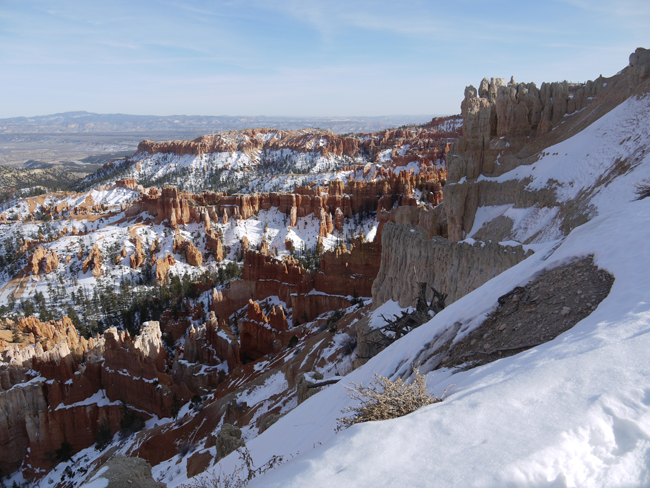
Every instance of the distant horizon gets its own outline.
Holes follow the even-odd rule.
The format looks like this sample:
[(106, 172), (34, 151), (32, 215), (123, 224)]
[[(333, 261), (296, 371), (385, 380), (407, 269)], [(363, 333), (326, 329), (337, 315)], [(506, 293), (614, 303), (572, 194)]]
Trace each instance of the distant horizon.
[(116, 112), (93, 112), (85, 110), (69, 110), (69, 111), (31, 115), (20, 115), (0, 118), (0, 121), (21, 118), (29, 118), (50, 117), (60, 115), (68, 115), (77, 113), (81, 114), (98, 115), (146, 117), (158, 117), (162, 118), (177, 117), (234, 117), (257, 118), (300, 119), (332, 119), (343, 118), (347, 119), (364, 118), (416, 117), (443, 117), (460, 115), (460, 110), (456, 113), (451, 114), (403, 113), (372, 115), (333, 115), (329, 116), (323, 115), (277, 115), (259, 114), (255, 115), (233, 114), (181, 114), (181, 113), (157, 115), (148, 113), (147, 114)]
[(553, 0), (543, 3), (503, 1), (489, 7), (477, 0), (446, 2), (431, 0), (277, 0), (270, 2), (261, 0), (223, 1), (189, 0), (84, 2), (80, 0), (4, 0), (0, 7), (0, 66), (1, 119), (81, 111), (102, 114), (239, 114), (243, 117), (271, 113), (275, 117), (353, 117), (345, 114), (365, 114), (366, 118), (394, 114), (459, 113), (465, 87), (493, 77), (536, 83), (559, 81), (584, 82), (617, 73), (628, 64), (628, 56), (638, 47), (650, 47), (650, 3), (646, 0)]

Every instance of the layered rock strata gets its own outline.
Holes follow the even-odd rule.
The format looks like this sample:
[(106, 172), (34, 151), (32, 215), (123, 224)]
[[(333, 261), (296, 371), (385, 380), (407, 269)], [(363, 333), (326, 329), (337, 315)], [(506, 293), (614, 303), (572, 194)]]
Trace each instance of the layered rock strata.
[(157, 223), (167, 221), (172, 228), (188, 223), (227, 222), (229, 218), (248, 219), (260, 211), (275, 208), (289, 217), (289, 225), (296, 226), (297, 218), (313, 215), (323, 222), (322, 234), (330, 234), (336, 228), (342, 228), (345, 216), (350, 218), (363, 211), (390, 210), (395, 205), (417, 205), (413, 192), (418, 187), (429, 194), (429, 200), (437, 204), (442, 199), (442, 188), (446, 178), (446, 171), (441, 168), (416, 174), (412, 171), (402, 171), (395, 176), (390, 171), (382, 179), (371, 181), (332, 181), (325, 187), (298, 186), (293, 193), (263, 193), (227, 195), (223, 193), (205, 192), (199, 195), (180, 191), (174, 187), (166, 186), (160, 191), (151, 187), (126, 209), (126, 217), (134, 217), (144, 212), (154, 216)]
[(30, 477), (38, 477), (52, 467), (48, 453), (57, 450), (65, 440), (77, 451), (95, 443), (95, 434), (100, 425), (105, 423), (113, 433), (119, 430), (123, 402), (151, 415), (168, 416), (173, 394), (185, 399), (192, 395), (184, 384), (175, 385), (171, 377), (165, 373), (167, 356), (162, 346), (160, 329), (157, 321), (143, 324), (139, 334), (133, 341), (126, 332), (108, 329), (102, 338), (86, 339), (79, 337), (71, 321), (66, 317), (62, 321), (43, 323), (32, 316), (18, 321), (18, 332), (27, 338), (27, 344), (9, 344), (0, 351), (0, 469), (7, 473), (23, 465), (23, 475)]
[(404, 165), (416, 160), (429, 163), (437, 164), (444, 159), (448, 142), (458, 137), (460, 126), (460, 116), (435, 118), (429, 123), (422, 126), (387, 130), (369, 134), (359, 134), (354, 137), (339, 136), (327, 131), (312, 129), (306, 129), (298, 131), (285, 131), (267, 128), (227, 132), (203, 136), (191, 141), (175, 141), (165, 142), (141, 141), (137, 151), (151, 154), (162, 153), (171, 153), (179, 155), (199, 155), (218, 152), (239, 152), (255, 157), (261, 153), (288, 150), (299, 153), (317, 153), (323, 156), (343, 156), (353, 158), (364, 156), (375, 162), (382, 153), (390, 150), (392, 159), (398, 165)]
[[(478, 207), (514, 204), (515, 208), (530, 207), (536, 203), (542, 207), (559, 207), (553, 187), (535, 191), (527, 188), (528, 180), (513, 180), (506, 183), (496, 183), (488, 179), (503, 174), (521, 165), (532, 165), (537, 161), (543, 149), (569, 138), (621, 103), (631, 95), (647, 92), (650, 69), (650, 52), (639, 47), (630, 57), (630, 64), (618, 74), (608, 78), (601, 77), (581, 84), (563, 82), (542, 84), (538, 89), (534, 83), (517, 83), (513, 80), (507, 83), (501, 78), (483, 79), (478, 90), (472, 86), (467, 87), (461, 107), (463, 119), (463, 136), (453, 144), (448, 159), (448, 183), (443, 190), (448, 223), (449, 239), (462, 241), (472, 228)], [(577, 220), (572, 216), (563, 218), (561, 229), (565, 234), (579, 224), (589, 219), (588, 209), (583, 209), (583, 218)]]
[[(447, 304), (460, 298), (524, 259), (528, 256), (522, 246), (503, 246), (493, 242), (472, 244), (451, 242), (441, 237), (428, 238), (426, 231), (419, 227), (386, 223), (382, 239), (382, 257), (380, 270), (372, 286), (373, 306), (376, 307), (391, 299), (397, 302), (403, 307), (414, 306), (419, 293), (418, 282), (425, 282), (440, 292), (448, 295)], [(431, 290), (426, 298), (431, 299)]]
[(290, 257), (280, 259), (252, 250), (246, 251), (244, 266), (241, 279), (230, 282), (229, 287), (222, 290), (214, 290), (211, 308), (219, 318), (227, 319), (236, 311), (247, 305), (250, 299), (260, 301), (275, 295), (292, 310), (294, 320), (310, 321), (323, 312), (348, 307), (353, 296), (370, 297), (372, 284), (379, 270), (381, 255), (381, 244), (356, 242), (350, 251), (342, 247), (322, 254), (319, 272), (309, 273), (296, 260)]

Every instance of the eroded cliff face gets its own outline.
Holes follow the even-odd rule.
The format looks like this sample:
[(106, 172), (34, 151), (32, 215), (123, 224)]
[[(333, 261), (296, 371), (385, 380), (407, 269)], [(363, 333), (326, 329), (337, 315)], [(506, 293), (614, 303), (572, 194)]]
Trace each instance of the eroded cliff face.
[(202, 222), (207, 229), (212, 222), (227, 223), (230, 218), (247, 220), (261, 210), (276, 208), (290, 217), (290, 225), (295, 225), (297, 218), (315, 215), (323, 221), (325, 233), (331, 233), (336, 225), (342, 227), (343, 219), (367, 210), (390, 209), (396, 204), (401, 206), (418, 204), (412, 194), (415, 188), (421, 188), (429, 193), (429, 199), (436, 205), (442, 200), (442, 190), (446, 177), (446, 171), (440, 167), (416, 174), (412, 171), (401, 171), (395, 174), (390, 169), (379, 179), (371, 181), (332, 181), (326, 186), (298, 186), (293, 193), (278, 192), (228, 195), (216, 192), (204, 192), (200, 195), (179, 191), (176, 187), (166, 186), (160, 191), (152, 187), (144, 192), (139, 200), (134, 201), (126, 210), (126, 217), (135, 217), (145, 212), (154, 217), (156, 224), (165, 221), (175, 230), (179, 225)]
[[(538, 89), (534, 83), (517, 83), (513, 80), (507, 83), (501, 78), (483, 79), (478, 90), (472, 86), (467, 87), (461, 109), (464, 123), (462, 137), (453, 144), (447, 159), (448, 171), (448, 184), (443, 188), (449, 238), (455, 241), (462, 240), (471, 232), (478, 207), (511, 204), (516, 208), (530, 207), (536, 204), (543, 208), (557, 207), (560, 212), (559, 226), (565, 235), (576, 226), (590, 218), (588, 205), (572, 209), (557, 202), (554, 187), (533, 190), (528, 187), (530, 181), (524, 178), (500, 183), (490, 179), (501, 175), (521, 165), (535, 165), (545, 148), (558, 143), (574, 135), (614, 108), (635, 93), (643, 93), (647, 88), (650, 66), (650, 52), (640, 47), (630, 57), (630, 65), (611, 78), (600, 77), (595, 80), (580, 84), (563, 82), (545, 83)], [(508, 236), (501, 233), (492, 237), (502, 239)]]
[[(394, 129), (367, 134), (359, 134), (353, 137), (339, 136), (331, 132), (315, 129), (307, 129), (296, 131), (286, 131), (266, 128), (227, 132), (202, 136), (191, 141), (176, 141), (164, 142), (142, 141), (138, 147), (138, 151), (154, 154), (161, 153), (170, 153), (180, 155), (199, 155), (218, 152), (240, 152), (250, 156), (255, 156), (265, 151), (289, 150), (299, 153), (318, 153), (324, 156), (330, 155), (351, 157), (366, 156), (372, 161), (376, 161), (381, 153), (391, 149), (391, 157), (397, 166), (402, 166), (416, 160), (435, 164), (444, 159), (448, 140), (458, 137), (460, 125), (460, 116), (435, 118), (427, 125), (411, 128)], [(405, 150), (398, 151), (403, 145)]]
[[(522, 246), (503, 246), (497, 243), (455, 243), (441, 237), (429, 239), (425, 230), (419, 227), (386, 223), (382, 240), (382, 260), (380, 270), (372, 288), (373, 306), (376, 307), (391, 299), (397, 302), (403, 307), (413, 306), (418, 296), (418, 282), (426, 282), (440, 292), (448, 294), (447, 304), (460, 298), (521, 261), (528, 256)], [(430, 291), (427, 299), (432, 299)]]
[(18, 331), (24, 342), (4, 346), (0, 352), (0, 468), (6, 473), (13, 472), (22, 465), (24, 476), (37, 478), (51, 468), (52, 462), (48, 454), (60, 448), (64, 441), (70, 443), (76, 451), (95, 444), (95, 433), (104, 421), (113, 434), (118, 431), (123, 413), (121, 401), (133, 406), (144, 415), (168, 416), (173, 393), (183, 398), (191, 396), (186, 387), (175, 385), (170, 375), (165, 374), (167, 355), (162, 345), (158, 322), (149, 322), (142, 325), (139, 336), (133, 342), (127, 333), (113, 328), (106, 331), (103, 336), (87, 340), (78, 336), (75, 327), (66, 316), (63, 320), (44, 323), (33, 317), (19, 320)]

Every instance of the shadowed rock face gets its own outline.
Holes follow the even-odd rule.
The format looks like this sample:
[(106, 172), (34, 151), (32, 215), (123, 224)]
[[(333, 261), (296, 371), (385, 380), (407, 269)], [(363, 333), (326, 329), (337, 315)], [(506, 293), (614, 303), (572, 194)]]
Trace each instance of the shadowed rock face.
[(425, 282), (439, 291), (448, 295), (447, 304), (460, 298), (524, 259), (528, 256), (521, 246), (502, 246), (496, 243), (456, 243), (440, 237), (429, 239), (425, 230), (419, 227), (387, 223), (384, 229), (382, 240), (382, 257), (380, 269), (372, 288), (373, 306), (377, 307), (391, 299), (397, 302), (403, 307), (414, 306), (419, 294), (417, 282)]
[(499, 304), (480, 326), (458, 341), (454, 337), (460, 329), (460, 324), (450, 328), (450, 332), (434, 340), (420, 355), (424, 370), (428, 371), (442, 367), (450, 368), (469, 369), (509, 356), (554, 339), (591, 314), (608, 295), (615, 278), (605, 270), (598, 269), (591, 257), (549, 270), (524, 286), (518, 287), (498, 299)]
[[(113, 434), (119, 429), (122, 412), (121, 400), (143, 412), (168, 417), (173, 394), (185, 399), (191, 396), (186, 388), (175, 386), (170, 376), (165, 374), (167, 354), (162, 346), (159, 322), (143, 323), (139, 334), (133, 342), (128, 333), (112, 328), (107, 330), (101, 338), (84, 339), (79, 337), (71, 321), (66, 317), (61, 321), (41, 322), (33, 316), (19, 320), (18, 330), (28, 343), (6, 345), (0, 352), (0, 448), (0, 468), (5, 472), (12, 472), (24, 462), (24, 474), (29, 477), (38, 477), (41, 469), (51, 469), (51, 461), (47, 454), (58, 449), (64, 441), (70, 443), (77, 451), (95, 443), (95, 433), (101, 423), (106, 422)], [(84, 400), (99, 394), (97, 400), (89, 403)], [(106, 400), (98, 407), (100, 397)]]

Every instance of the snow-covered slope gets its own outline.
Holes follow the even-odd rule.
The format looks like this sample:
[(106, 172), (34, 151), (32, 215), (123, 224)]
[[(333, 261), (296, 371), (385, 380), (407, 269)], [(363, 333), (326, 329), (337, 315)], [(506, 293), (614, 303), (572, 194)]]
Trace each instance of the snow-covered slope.
[[(650, 199), (635, 201), (635, 185), (650, 175), (649, 133), (650, 97), (629, 99), (582, 133), (552, 148), (532, 167), (520, 168), (500, 178), (532, 177), (531, 188), (557, 184), (560, 202), (583, 195), (585, 204), (591, 205), (593, 218), (558, 242), (559, 235), (548, 231), (534, 255), (458, 301), (333, 386), (309, 399), (246, 445), (258, 467), (277, 454), (289, 462), (254, 480), (250, 486), (357, 486), (515, 486), (519, 487), (564, 486), (650, 486), (650, 335)], [(441, 369), (429, 374), (431, 391), (439, 395), (451, 385), (446, 400), (395, 420), (357, 425), (337, 434), (335, 429), (343, 408), (354, 405), (345, 387), (350, 382), (367, 384), (375, 373), (392, 378), (409, 376), (412, 363), (431, 341), (459, 321), (462, 334), (475, 327), (495, 308), (499, 297), (550, 269), (592, 254), (596, 265), (616, 277), (611, 292), (593, 313), (553, 341), (472, 370), (454, 373)], [(235, 452), (210, 469), (230, 473), (240, 464)], [(547, 219), (532, 219), (538, 230), (550, 229)], [(623, 158), (631, 164), (613, 172)]]

